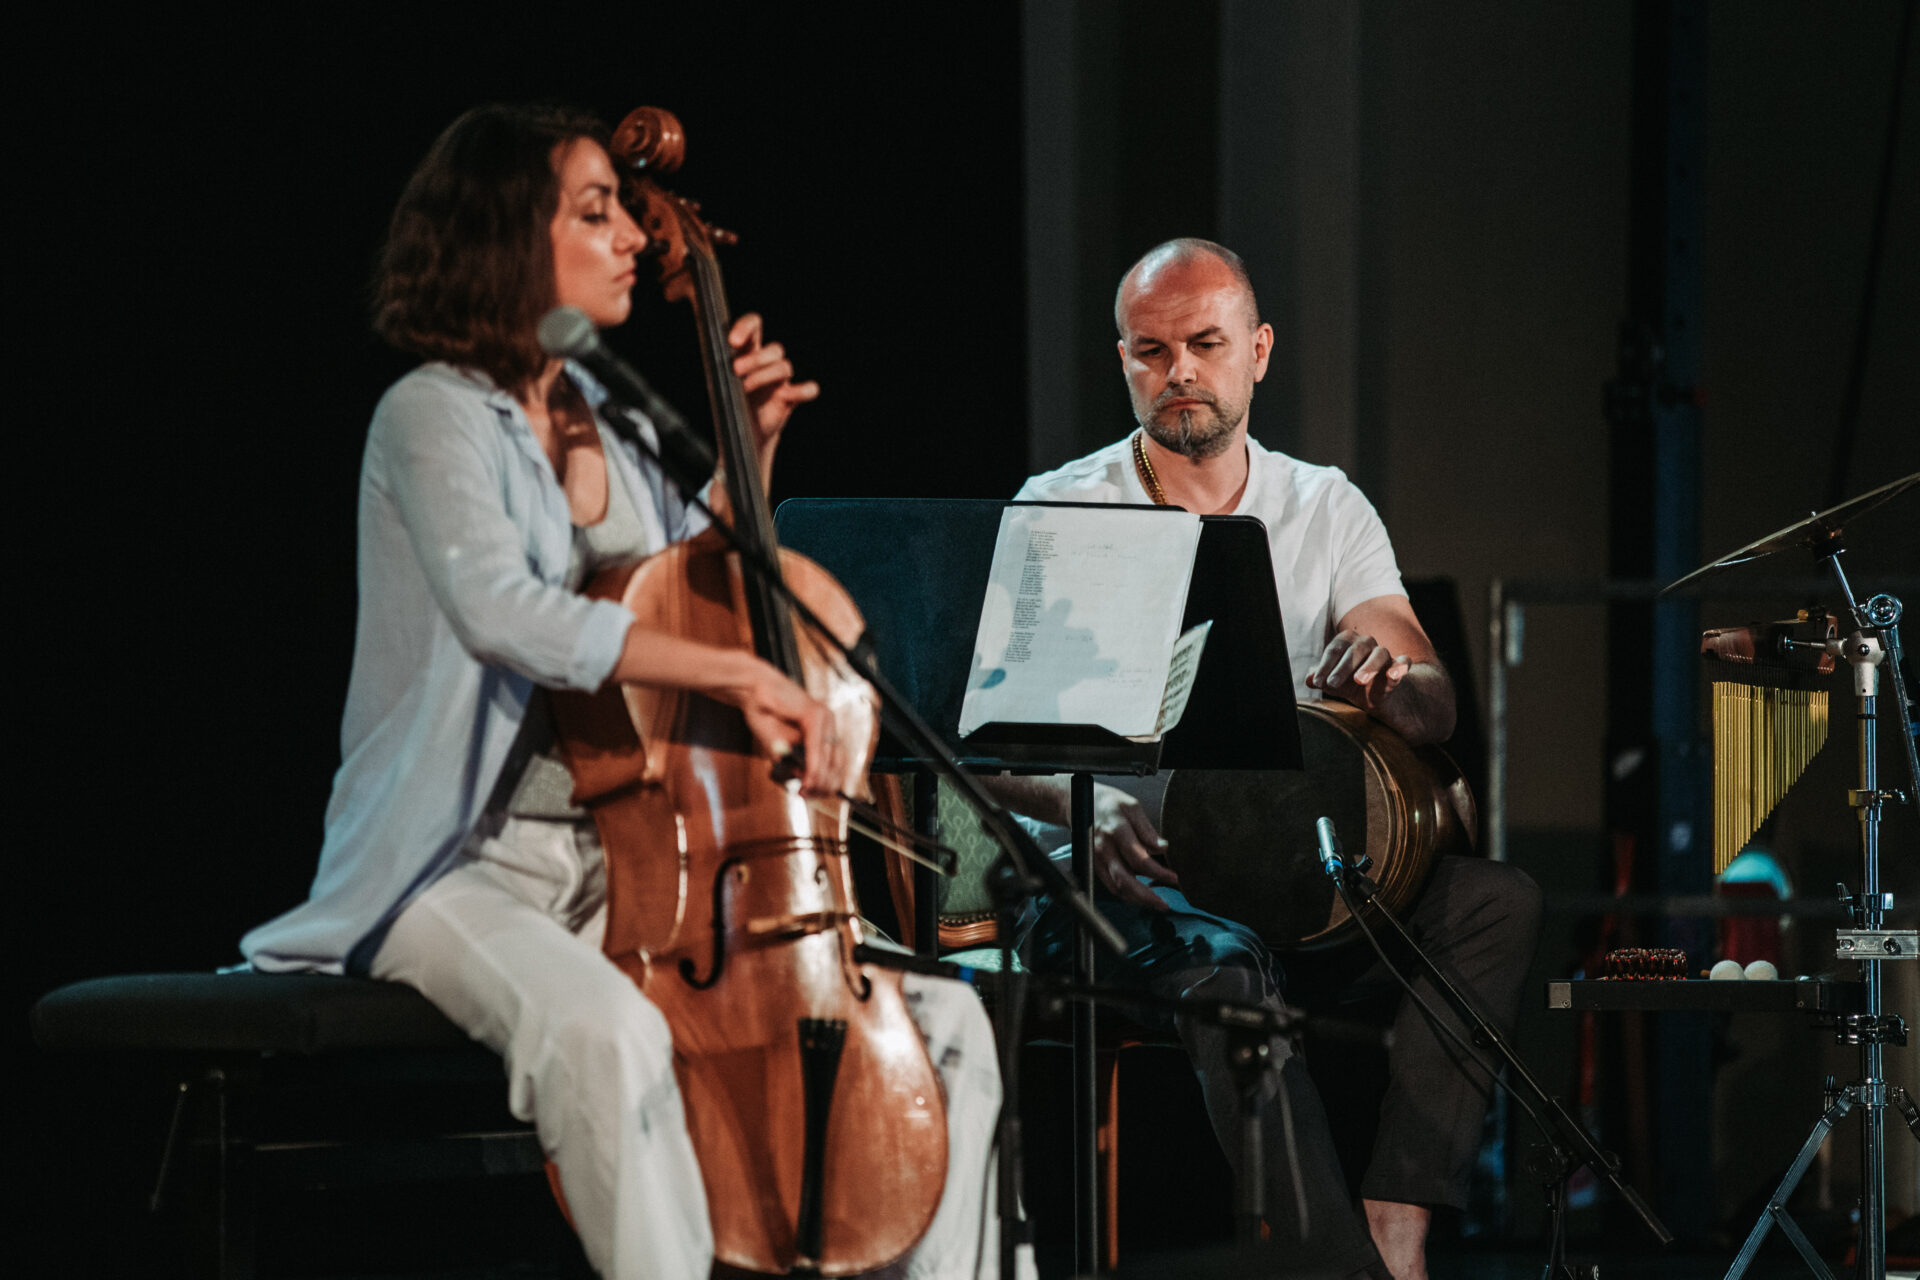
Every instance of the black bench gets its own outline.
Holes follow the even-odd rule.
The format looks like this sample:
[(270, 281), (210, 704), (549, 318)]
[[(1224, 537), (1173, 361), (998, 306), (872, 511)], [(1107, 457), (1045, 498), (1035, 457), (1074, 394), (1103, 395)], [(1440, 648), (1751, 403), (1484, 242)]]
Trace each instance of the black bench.
[(157, 1214), (190, 1206), (203, 1267), (225, 1280), (254, 1275), (257, 1201), (264, 1194), (384, 1183), (540, 1172), (545, 1162), (531, 1129), (505, 1113), (505, 1077), (499, 1058), (471, 1040), (414, 990), (398, 984), (312, 974), (271, 975), (246, 972), (150, 974), (100, 978), (64, 986), (39, 1000), (32, 1011), (33, 1039), (46, 1052), (124, 1056), (130, 1068), (166, 1070), (179, 1087), (150, 1205)]

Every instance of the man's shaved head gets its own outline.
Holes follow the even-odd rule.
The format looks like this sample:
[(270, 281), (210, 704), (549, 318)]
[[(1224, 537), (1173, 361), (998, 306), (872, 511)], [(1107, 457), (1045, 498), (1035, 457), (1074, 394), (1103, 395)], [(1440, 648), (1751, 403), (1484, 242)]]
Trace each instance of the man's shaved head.
[(1230, 249), (1213, 241), (1195, 237), (1182, 237), (1163, 242), (1148, 251), (1124, 275), (1116, 292), (1114, 310), (1116, 327), (1122, 340), (1127, 337), (1125, 305), (1129, 295), (1149, 286), (1155, 277), (1168, 268), (1188, 265), (1198, 259), (1211, 258), (1222, 264), (1228, 271), (1244, 297), (1247, 328), (1251, 330), (1260, 326), (1259, 309), (1250, 278), (1242, 259)]
[(1162, 448), (1198, 462), (1222, 454), (1244, 439), (1243, 423), (1257, 383), (1265, 374), (1273, 336), (1271, 327), (1260, 322), (1254, 295), (1242, 260), (1221, 244), (1185, 237), (1159, 245), (1140, 259), (1123, 279), (1115, 303), (1119, 353), (1135, 415), (1150, 439)]

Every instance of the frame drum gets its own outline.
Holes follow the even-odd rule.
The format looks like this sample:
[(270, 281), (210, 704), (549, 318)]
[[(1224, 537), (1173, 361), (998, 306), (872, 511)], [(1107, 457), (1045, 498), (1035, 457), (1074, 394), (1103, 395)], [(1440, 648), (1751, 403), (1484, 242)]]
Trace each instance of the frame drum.
[(1410, 748), (1397, 734), (1355, 707), (1332, 700), (1297, 704), (1305, 768), (1299, 771), (1177, 770), (1167, 782), (1160, 829), (1169, 846), (1166, 860), (1180, 877), (1180, 887), (1193, 906), (1252, 927), (1269, 946), (1279, 950), (1315, 949), (1343, 942), (1357, 931), (1319, 859), (1314, 821), (1330, 816), (1349, 862), (1365, 852), (1386, 905), (1399, 917), (1423, 887), (1434, 856), (1471, 852), (1478, 835), (1474, 799), (1453, 761), (1437, 747)]

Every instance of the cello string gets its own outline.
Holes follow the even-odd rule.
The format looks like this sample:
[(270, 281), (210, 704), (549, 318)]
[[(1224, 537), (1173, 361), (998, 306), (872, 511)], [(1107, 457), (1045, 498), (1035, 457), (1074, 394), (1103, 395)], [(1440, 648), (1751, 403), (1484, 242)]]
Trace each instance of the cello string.
[(958, 862), (959, 852), (933, 838), (891, 820), (875, 805), (852, 796), (843, 791), (836, 793), (838, 799), (846, 802), (861, 819), (891, 835), (932, 853), (941, 855)]
[[(944, 875), (952, 874), (932, 858), (881, 832), (878, 828), (848, 814), (845, 820), (849, 828), (914, 862)], [(805, 802), (809, 808), (826, 817), (838, 821), (841, 815), (826, 803), (813, 797), (805, 797)], [(930, 847), (942, 852), (953, 854), (945, 846), (935, 844)], [(835, 797), (850, 804), (858, 804), (842, 793)]]

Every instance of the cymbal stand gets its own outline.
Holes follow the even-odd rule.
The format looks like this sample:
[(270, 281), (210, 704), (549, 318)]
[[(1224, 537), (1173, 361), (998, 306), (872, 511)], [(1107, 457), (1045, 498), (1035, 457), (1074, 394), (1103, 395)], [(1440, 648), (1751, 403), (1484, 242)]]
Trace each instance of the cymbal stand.
[[(1840, 894), (1850, 917), (1849, 927), (1836, 930), (1836, 958), (1859, 962), (1863, 981), (1863, 1010), (1836, 1018), (1836, 1039), (1860, 1049), (1860, 1078), (1835, 1094), (1727, 1273), (1726, 1280), (1736, 1280), (1746, 1272), (1769, 1229), (1779, 1224), (1817, 1276), (1830, 1279), (1830, 1273), (1786, 1212), (1786, 1202), (1831, 1127), (1853, 1107), (1859, 1106), (1862, 1132), (1861, 1226), (1856, 1275), (1859, 1280), (1884, 1280), (1886, 1261), (1885, 1112), (1892, 1098), (1885, 1074), (1884, 1047), (1907, 1044), (1907, 1027), (1900, 1015), (1883, 1012), (1882, 963), (1914, 960), (1920, 951), (1915, 930), (1887, 930), (1884, 917), (1894, 900), (1880, 888), (1879, 827), (1885, 803), (1908, 803), (1920, 789), (1920, 758), (1916, 757), (1912, 710), (1900, 665), (1903, 658), (1897, 624), (1903, 611), (1900, 600), (1888, 594), (1875, 595), (1863, 605), (1856, 600), (1838, 560), (1841, 551), (1836, 530), (1815, 553), (1830, 562), (1856, 629), (1844, 638), (1821, 644), (1787, 641), (1793, 647), (1825, 648), (1851, 667), (1857, 704), (1860, 787), (1849, 792), (1850, 805), (1860, 812), (1863, 882), (1859, 895)], [(1879, 668), (1887, 665), (1900, 720), (1910, 791), (1880, 790), (1877, 776), (1877, 717)]]

